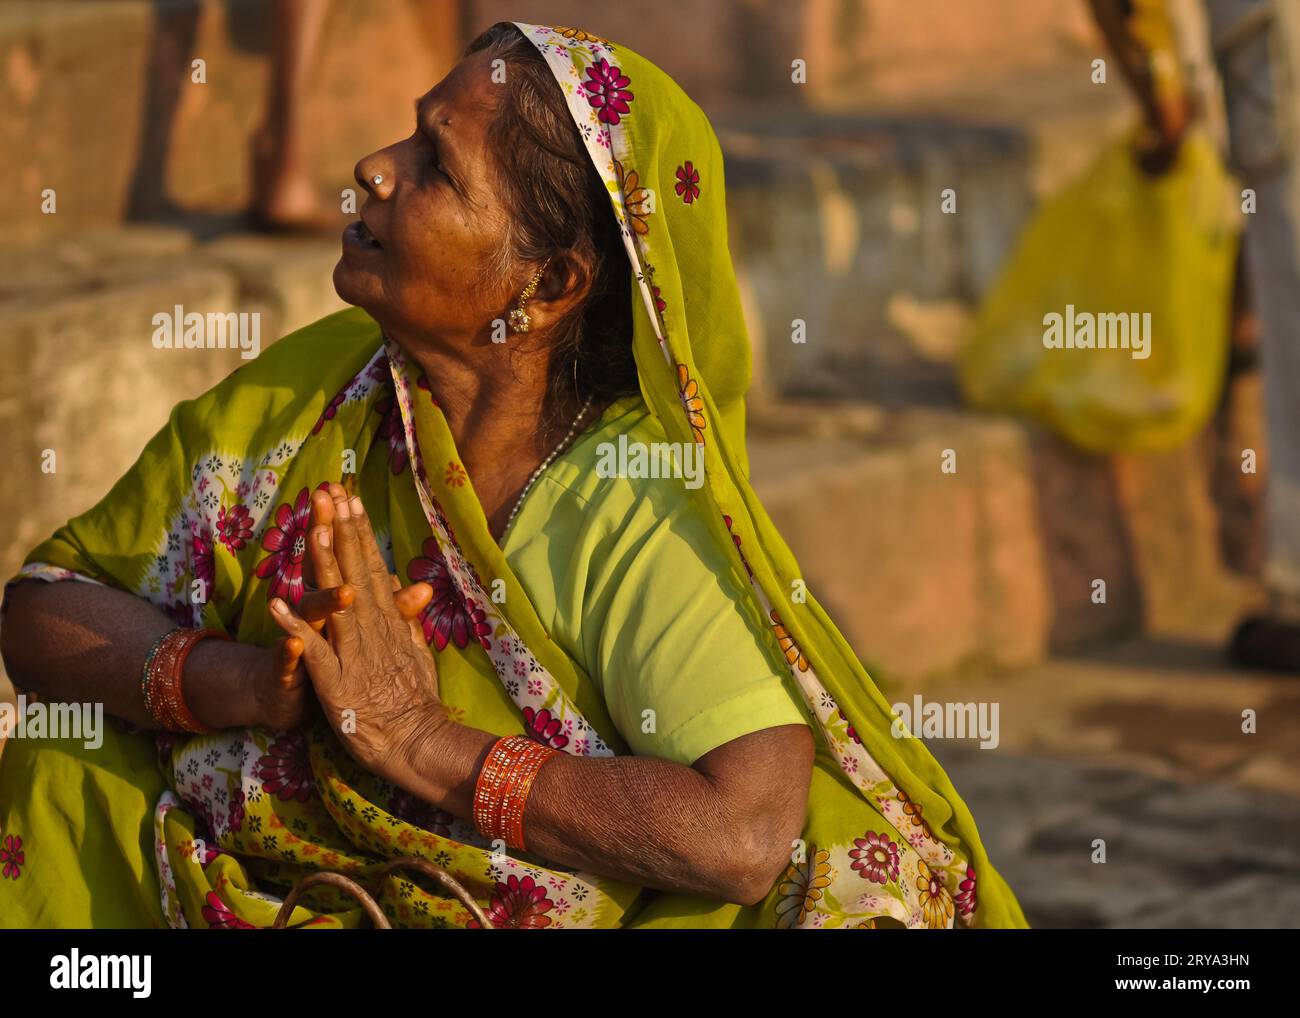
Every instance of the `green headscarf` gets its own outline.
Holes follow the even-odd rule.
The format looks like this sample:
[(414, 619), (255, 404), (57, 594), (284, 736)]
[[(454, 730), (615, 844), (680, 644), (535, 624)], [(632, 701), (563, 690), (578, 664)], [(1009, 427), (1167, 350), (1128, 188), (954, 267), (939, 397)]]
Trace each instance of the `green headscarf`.
[[(787, 871), (760, 905), (744, 907), (682, 894), (657, 893), (494, 849), (469, 825), (359, 770), (323, 722), (289, 734), (247, 729), (186, 738), (164, 737), (161, 771), (138, 735), (116, 734), (102, 748), (9, 746), (0, 775), (0, 824), (27, 842), (23, 876), (0, 882), (0, 914), (15, 922), (116, 925), (157, 919), (154, 896), (172, 926), (263, 926), (271, 923), (286, 885), (317, 869), (344, 870), (363, 880), (386, 859), (414, 853), (434, 861), (463, 881), (496, 924), (552, 928), (629, 926), (876, 927), (1024, 926), (1019, 905), (984, 853), (972, 818), (941, 768), (918, 740), (893, 737), (890, 708), (817, 601), (747, 480), (743, 399), (751, 376), (749, 347), (728, 247), (721, 152), (705, 115), (663, 72), (631, 51), (575, 29), (517, 24), (554, 72), (622, 228), (632, 272), (635, 355), (643, 398), (672, 441), (703, 444), (707, 482), (691, 496), (773, 627), (818, 738), (807, 823)], [(436, 588), (424, 628), (437, 658), (441, 694), (458, 721), (499, 734), (535, 734), (530, 721), (543, 711), (573, 734), (564, 751), (596, 756), (625, 751), (593, 681), (551, 640), (488, 528), (440, 410), (416, 370), (363, 312), (341, 312), (284, 339), (203, 397), (183, 404), (108, 498), (31, 553), (22, 574), (49, 579), (88, 578), (121, 586), (172, 610), (183, 624), (224, 627), (244, 641), (270, 644), (278, 635), (265, 610), (269, 596), (301, 596), (300, 551), (310, 490), (329, 477), (357, 487), (398, 568)], [(396, 874), (382, 879), (380, 902), (398, 925), (473, 925), (467, 909)], [(71, 782), (109, 805), (87, 830), (88, 839), (118, 846), (110, 862), (69, 852), (57, 801)], [(300, 925), (357, 925), (361, 916), (352, 902), (321, 891), (304, 899), (291, 920)], [(205, 600), (191, 604), (195, 580), (204, 580)], [(87, 890), (99, 896), (98, 912), (86, 909)]]

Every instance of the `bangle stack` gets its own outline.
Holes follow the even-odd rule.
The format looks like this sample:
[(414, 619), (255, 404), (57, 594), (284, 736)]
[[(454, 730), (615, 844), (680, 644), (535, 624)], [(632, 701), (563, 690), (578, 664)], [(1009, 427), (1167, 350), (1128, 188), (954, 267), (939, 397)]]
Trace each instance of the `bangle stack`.
[(206, 734), (215, 731), (198, 721), (185, 702), (182, 685), (183, 667), (190, 652), (201, 639), (212, 637), (229, 640), (230, 636), (216, 629), (197, 630), (177, 628), (161, 636), (151, 648), (144, 663), (141, 676), (141, 687), (145, 704), (151, 716), (166, 731)]
[(510, 848), (526, 851), (523, 827), (524, 810), (535, 778), (544, 764), (560, 752), (523, 736), (512, 736), (497, 740), (491, 749), (477, 779), (473, 807), (474, 822), (481, 834), (492, 840), (503, 839)]

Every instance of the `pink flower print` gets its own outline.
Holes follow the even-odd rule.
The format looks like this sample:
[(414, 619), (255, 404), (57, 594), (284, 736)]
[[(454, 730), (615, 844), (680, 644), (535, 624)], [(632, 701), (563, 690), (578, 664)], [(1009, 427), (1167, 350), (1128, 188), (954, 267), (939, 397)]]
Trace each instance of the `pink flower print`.
[(598, 120), (607, 124), (619, 124), (621, 116), (629, 114), (629, 102), (634, 98), (633, 93), (627, 90), (630, 80), (619, 67), (610, 65), (606, 59), (602, 58), (587, 69), (589, 80), (583, 82), (582, 87), (589, 93), (586, 97), (590, 105), (598, 111)]
[(321, 415), (311, 431), (313, 435), (318, 434), (327, 422), (333, 420), (338, 410), (344, 401), (352, 384), (351, 380), (343, 389), (336, 394)]
[(855, 729), (851, 724), (847, 724), (848, 720), (842, 709), (837, 709), (837, 713), (840, 718), (846, 722), (847, 726), (847, 734), (850, 739), (859, 745), (863, 745), (861, 740)]
[(211, 533), (196, 533), (191, 535), (191, 553), (193, 565), (193, 574), (195, 579), (202, 581), (205, 597), (209, 595), (212, 589), (215, 577), (214, 550)]
[(394, 476), (400, 475), (407, 466), (408, 460), (405, 431), (400, 408), (395, 396), (389, 395), (375, 404), (375, 411), (380, 414), (382, 421), (377, 433), (378, 437), (387, 440), (390, 469)]
[(292, 505), (284, 503), (277, 508), (273, 525), (267, 528), (262, 540), (262, 548), (272, 553), (256, 566), (256, 575), (261, 578), (273, 578), (268, 590), (268, 598), (281, 597), (296, 605), (300, 602), (304, 591), (302, 563), (305, 552), (310, 511), (310, 489), (303, 486)]
[(691, 161), (687, 160), (684, 164), (676, 169), (677, 182), (675, 186), (675, 191), (683, 200), (685, 204), (690, 205), (700, 196), (699, 178), (700, 178), (698, 170), (694, 168)]
[(23, 839), (19, 836), (11, 834), (5, 836), (0, 846), (0, 877), (16, 880), (21, 876), (21, 869), (25, 863), (25, 854), (22, 849)]
[[(550, 926), (553, 920), (547, 913), (553, 909), (555, 903), (550, 900), (545, 887), (536, 883), (532, 877), (511, 875), (505, 882), (498, 882), (486, 911), (488, 918), (496, 928), (527, 928), (538, 929)], [(469, 926), (479, 928), (477, 920), (471, 920)]]
[(864, 838), (854, 838), (855, 847), (848, 852), (852, 861), (851, 868), (861, 874), (864, 878), (876, 883), (883, 884), (899, 879), (899, 846), (886, 836), (869, 831)]
[[(226, 505), (219, 507), (216, 528), (217, 537), (232, 555), (242, 549), (252, 537), (252, 525), (249, 511), (243, 504), (237, 504), (227, 509)], [(240, 486), (246, 488), (246, 484)]]
[(522, 711), (529, 736), (536, 741), (556, 749), (561, 749), (568, 745), (569, 739), (566, 735), (561, 734), (562, 724), (558, 718), (553, 717), (549, 709), (535, 710), (527, 706)]
[(283, 802), (293, 799), (306, 803), (313, 792), (313, 781), (306, 740), (299, 731), (291, 731), (282, 735), (273, 742), (265, 755), (261, 756), (255, 765), (254, 772), (263, 783), (263, 791), (274, 795)]
[(976, 872), (969, 865), (966, 870), (966, 877), (960, 882), (958, 892), (955, 896), (955, 900), (961, 915), (968, 915), (974, 912), (977, 906)]
[(237, 917), (221, 899), (215, 891), (209, 891), (205, 898), (206, 902), (201, 911), (203, 918), (208, 924), (210, 929), (256, 929), (253, 925)]
[[(528, 669), (525, 662), (517, 659), (514, 663), (513, 670), (516, 677), (522, 679), (526, 677), (528, 673)], [(530, 693), (531, 691), (531, 682), (530, 684)]]
[(231, 799), (229, 818), (229, 830), (236, 832), (241, 831), (245, 815), (245, 810), (244, 806), (246, 799), (244, 791), (240, 788), (236, 790)]
[(485, 621), (486, 614), (472, 602), (466, 602), (455, 583), (434, 537), (425, 538), (422, 549), (423, 555), (412, 560), (407, 567), (408, 577), (414, 582), (428, 582), (434, 590), (432, 599), (422, 612), (420, 617), (425, 639), (439, 651), (444, 650), (450, 642), (461, 649), (468, 645), (471, 635), (487, 646), (485, 636), (490, 630)]
[(491, 627), (487, 622), (487, 616), (485, 610), (480, 607), (475, 600), (470, 599), (465, 602), (470, 621), (472, 634), (486, 650), (491, 650), (491, 642), (490, 637)]

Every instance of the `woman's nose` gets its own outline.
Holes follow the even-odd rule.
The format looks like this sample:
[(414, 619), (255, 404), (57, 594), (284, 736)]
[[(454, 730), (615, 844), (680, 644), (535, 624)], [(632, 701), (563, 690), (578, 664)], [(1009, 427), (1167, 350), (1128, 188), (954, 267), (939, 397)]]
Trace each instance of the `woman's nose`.
[(391, 194), (394, 182), (391, 161), (382, 158), (378, 155), (368, 156), (359, 161), (354, 168), (355, 179), (362, 188), (379, 200), (384, 200)]

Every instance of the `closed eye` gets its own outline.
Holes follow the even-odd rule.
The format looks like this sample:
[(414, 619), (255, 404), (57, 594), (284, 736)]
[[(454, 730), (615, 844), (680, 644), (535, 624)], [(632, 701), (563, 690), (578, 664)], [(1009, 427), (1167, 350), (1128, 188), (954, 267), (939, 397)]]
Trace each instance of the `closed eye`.
[(439, 174), (450, 179), (450, 176), (442, 165), (440, 159), (440, 154), (436, 145), (423, 131), (417, 131), (418, 141), (429, 150), (429, 157), (426, 162), (430, 169)]
[(425, 120), (421, 117), (419, 100), (416, 104), (416, 121), (415, 138), (418, 143), (428, 148), (430, 154), (427, 164), (432, 171), (447, 180), (454, 190), (463, 196), (465, 193), (457, 176), (443, 166), (441, 162), (441, 155), (438, 136), (428, 128)]

